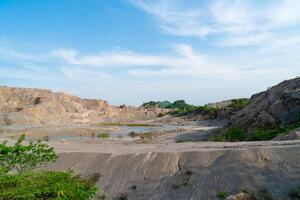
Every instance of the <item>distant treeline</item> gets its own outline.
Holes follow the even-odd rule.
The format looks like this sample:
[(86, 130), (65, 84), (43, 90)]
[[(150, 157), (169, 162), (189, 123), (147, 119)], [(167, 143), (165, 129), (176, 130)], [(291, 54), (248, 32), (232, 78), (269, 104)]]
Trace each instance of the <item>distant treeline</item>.
[[(172, 110), (166, 114), (168, 114), (180, 116), (186, 115), (192, 113), (197, 113), (201, 114), (208, 115), (212, 118), (215, 118), (221, 108), (217, 106), (207, 105), (201, 106), (197, 106), (190, 104), (187, 103), (183, 100), (177, 100), (172, 103), (169, 101), (154, 101), (146, 102), (142, 104), (142, 107), (147, 108), (161, 108), (170, 109)], [(249, 99), (234, 99), (230, 101), (232, 102), (228, 105), (229, 108), (237, 110), (244, 108), (248, 103)], [(164, 114), (160, 114), (161, 117)]]

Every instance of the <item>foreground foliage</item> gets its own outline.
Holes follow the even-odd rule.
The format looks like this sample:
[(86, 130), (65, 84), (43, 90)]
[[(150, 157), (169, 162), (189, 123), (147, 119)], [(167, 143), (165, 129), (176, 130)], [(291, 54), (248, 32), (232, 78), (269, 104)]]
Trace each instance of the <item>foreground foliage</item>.
[(30, 142), (29, 145), (22, 145), (23, 140), (24, 142), (25, 137), (23, 134), (13, 146), (9, 146), (6, 141), (0, 144), (0, 175), (11, 171), (20, 172), (33, 169), (43, 164), (57, 160), (57, 156), (55, 153), (53, 148), (48, 146), (44, 144), (39, 140), (35, 142)]
[(32, 170), (39, 166), (56, 160), (58, 156), (56, 154), (53, 148), (48, 146), (47, 144), (43, 144), (40, 140), (35, 142), (31, 142), (27, 145), (22, 144), (26, 136), (22, 135), (15, 144), (9, 146), (7, 142), (0, 143), (0, 200), (32, 200), (39, 199), (48, 200), (52, 199), (65, 200), (87, 200), (95, 196), (97, 190), (95, 186), (94, 186), (100, 176), (97, 175), (85, 180), (80, 177), (81, 176), (74, 175), (70, 172), (58, 172), (54, 171), (34, 172)]
[(20, 174), (10, 175), (6, 175), (0, 176), (0, 199), (5, 200), (17, 200), (22, 199), (26, 200), (43, 199), (59, 199), (64, 200), (68, 199), (73, 200), (86, 200), (94, 197), (97, 190), (93, 182), (88, 181), (83, 179), (79, 176), (76, 176), (69, 172), (62, 172), (47, 171), (43, 172), (25, 172)]

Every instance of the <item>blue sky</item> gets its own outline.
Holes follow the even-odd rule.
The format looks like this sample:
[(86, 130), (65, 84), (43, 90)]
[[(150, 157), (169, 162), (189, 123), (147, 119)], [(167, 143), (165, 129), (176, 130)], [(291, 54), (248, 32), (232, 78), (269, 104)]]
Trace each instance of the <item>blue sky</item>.
[(58, 0), (0, 0), (0, 85), (23, 87), (48, 88), (57, 91), (63, 91), (86, 98), (100, 98), (108, 100), (112, 104), (129, 104), (138, 105), (145, 101), (154, 100), (169, 100), (184, 99), (193, 104), (200, 104), (239, 97), (247, 97), (283, 80), (300, 76), (300, 1), (296, 0), (188, 0)]

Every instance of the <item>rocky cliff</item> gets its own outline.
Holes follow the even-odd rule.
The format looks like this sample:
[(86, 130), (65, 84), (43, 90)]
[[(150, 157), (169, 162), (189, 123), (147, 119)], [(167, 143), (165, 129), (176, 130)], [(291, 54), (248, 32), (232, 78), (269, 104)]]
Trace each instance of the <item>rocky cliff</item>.
[(57, 93), (48, 90), (20, 88), (0, 87), (0, 125), (28, 125), (26, 124), (35, 125), (69, 124), (76, 123), (95, 123), (109, 121), (128, 121), (138, 119), (144, 119), (152, 116), (144, 110), (125, 107), (112, 107), (105, 100), (89, 99), (84, 99), (74, 96), (59, 92)]
[(234, 115), (230, 120), (230, 126), (238, 127), (248, 131), (254, 128), (268, 128), (273, 126), (277, 124), (290, 124), (295, 122), (299, 120), (300, 114), (300, 78), (296, 78), (289, 80), (285, 81), (277, 85), (272, 87), (265, 91), (254, 95), (250, 99), (249, 104), (243, 109)]

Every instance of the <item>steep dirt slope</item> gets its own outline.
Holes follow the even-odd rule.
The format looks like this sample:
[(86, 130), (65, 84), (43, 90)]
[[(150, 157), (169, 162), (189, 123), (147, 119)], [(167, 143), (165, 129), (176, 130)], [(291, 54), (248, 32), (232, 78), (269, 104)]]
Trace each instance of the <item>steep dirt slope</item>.
[(0, 87), (0, 125), (15, 125), (13, 124), (22, 125), (26, 124), (35, 125), (47, 125), (81, 123), (95, 123), (109, 121), (127, 121), (139, 119), (147, 119), (153, 117), (153, 113), (148, 113), (144, 110), (124, 106), (122, 107), (112, 107), (105, 100), (89, 99), (82, 99), (78, 97), (59, 92), (58, 94), (49, 90), (20, 88)]
[(102, 192), (99, 193), (98, 200), (105, 192), (110, 199), (118, 199), (122, 196), (130, 200), (173, 200), (218, 200), (216, 196), (218, 192), (225, 191), (231, 193), (237, 192), (241, 189), (246, 189), (251, 191), (268, 190), (275, 200), (284, 200), (290, 190), (300, 186), (300, 161), (299, 157), (300, 149), (300, 144), (298, 140), (293, 142), (263, 142), (241, 143), (189, 143), (159, 146), (155, 145), (97, 144), (90, 143), (90, 144), (79, 143), (73, 144), (52, 144), (60, 152), (60, 157), (58, 161), (50, 166), (51, 169), (71, 169), (84, 175), (90, 175), (97, 173), (101, 175), (98, 186)]

